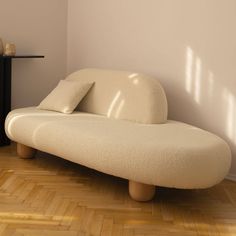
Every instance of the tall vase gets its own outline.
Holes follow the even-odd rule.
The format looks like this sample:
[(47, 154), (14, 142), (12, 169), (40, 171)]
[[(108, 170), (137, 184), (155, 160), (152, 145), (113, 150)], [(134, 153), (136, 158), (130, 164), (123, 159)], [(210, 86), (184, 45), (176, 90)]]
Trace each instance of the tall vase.
[(0, 39), (0, 55), (3, 55), (4, 51), (3, 42), (1, 38)]

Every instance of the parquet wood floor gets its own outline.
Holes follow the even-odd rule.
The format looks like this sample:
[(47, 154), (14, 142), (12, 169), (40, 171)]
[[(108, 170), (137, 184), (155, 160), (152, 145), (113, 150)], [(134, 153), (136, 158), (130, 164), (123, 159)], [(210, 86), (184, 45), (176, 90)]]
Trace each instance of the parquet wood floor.
[(127, 181), (100, 173), (62, 159), (39, 152), (36, 158), (31, 160), (19, 159), (16, 155), (14, 146), (0, 148), (0, 235), (7, 236), (88, 236), (98, 235), (107, 236), (182, 236), (223, 236), (236, 235), (236, 183), (226, 180), (211, 189), (203, 190), (181, 190), (162, 188), (158, 188), (156, 198), (150, 203), (138, 203), (129, 198), (127, 190)]

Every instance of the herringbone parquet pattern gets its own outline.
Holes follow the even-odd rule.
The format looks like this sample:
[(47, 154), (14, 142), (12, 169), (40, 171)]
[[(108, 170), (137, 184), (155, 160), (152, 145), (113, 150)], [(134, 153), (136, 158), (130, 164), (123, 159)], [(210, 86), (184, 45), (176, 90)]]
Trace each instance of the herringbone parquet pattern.
[(155, 200), (148, 203), (138, 203), (129, 198), (127, 190), (127, 181), (106, 175), (49, 155), (38, 153), (36, 158), (32, 160), (23, 160), (16, 157), (15, 146), (0, 148), (0, 235), (9, 236), (49, 236), (53, 235), (62, 236), (82, 236), (99, 235), (108, 236), (113, 235), (134, 236), (149, 235), (172, 236), (219, 235), (223, 236), (236, 235), (236, 183), (225, 181), (216, 187), (206, 190), (198, 190), (190, 191), (159, 188)]

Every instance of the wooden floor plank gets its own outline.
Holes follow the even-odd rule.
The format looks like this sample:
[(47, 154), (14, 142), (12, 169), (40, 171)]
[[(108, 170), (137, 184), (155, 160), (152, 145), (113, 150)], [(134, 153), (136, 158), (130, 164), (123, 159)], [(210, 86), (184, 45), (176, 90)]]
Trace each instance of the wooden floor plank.
[(103, 174), (98, 172), (65, 160), (39, 152), (34, 160), (24, 160), (17, 157), (14, 145), (0, 148), (0, 236), (56, 235), (77, 236), (150, 236), (155, 235), (174, 236), (236, 236), (236, 183), (226, 180), (212, 188), (204, 190), (180, 190), (164, 188), (158, 188), (157, 195), (153, 201), (146, 203), (135, 202), (129, 197), (127, 189), (128, 185), (126, 180)]

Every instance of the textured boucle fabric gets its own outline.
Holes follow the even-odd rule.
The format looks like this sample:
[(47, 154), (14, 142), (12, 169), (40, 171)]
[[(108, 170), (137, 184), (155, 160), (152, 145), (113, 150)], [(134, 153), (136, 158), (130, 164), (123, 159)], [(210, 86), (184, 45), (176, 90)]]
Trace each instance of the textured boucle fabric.
[(72, 113), (79, 103), (87, 93), (92, 86), (94, 84), (90, 83), (80, 83), (80, 81), (75, 81), (61, 80), (58, 84), (47, 96), (39, 105), (37, 108), (40, 109), (47, 110), (56, 111), (69, 114)]
[(215, 135), (200, 129), (183, 123), (172, 121), (168, 121), (164, 124), (142, 124), (123, 120), (109, 119), (105, 116), (79, 112), (74, 112), (70, 115), (48, 111), (39, 110), (33, 107), (14, 110), (8, 116), (5, 125), (5, 129), (9, 138), (15, 141), (58, 156), (105, 173), (143, 183), (160, 186), (182, 188), (190, 189), (195, 188), (205, 188), (216, 184), (224, 178), (230, 168), (231, 160), (231, 155), (230, 150), (225, 141)]
[(143, 123), (165, 123), (167, 119), (167, 102), (165, 93), (161, 85), (158, 81), (143, 74), (123, 71), (119, 71), (96, 69), (83, 69), (69, 75), (65, 80), (76, 80), (87, 83), (94, 82), (94, 85), (86, 96), (79, 105), (78, 109), (85, 112), (104, 115), (110, 118), (123, 119)]

